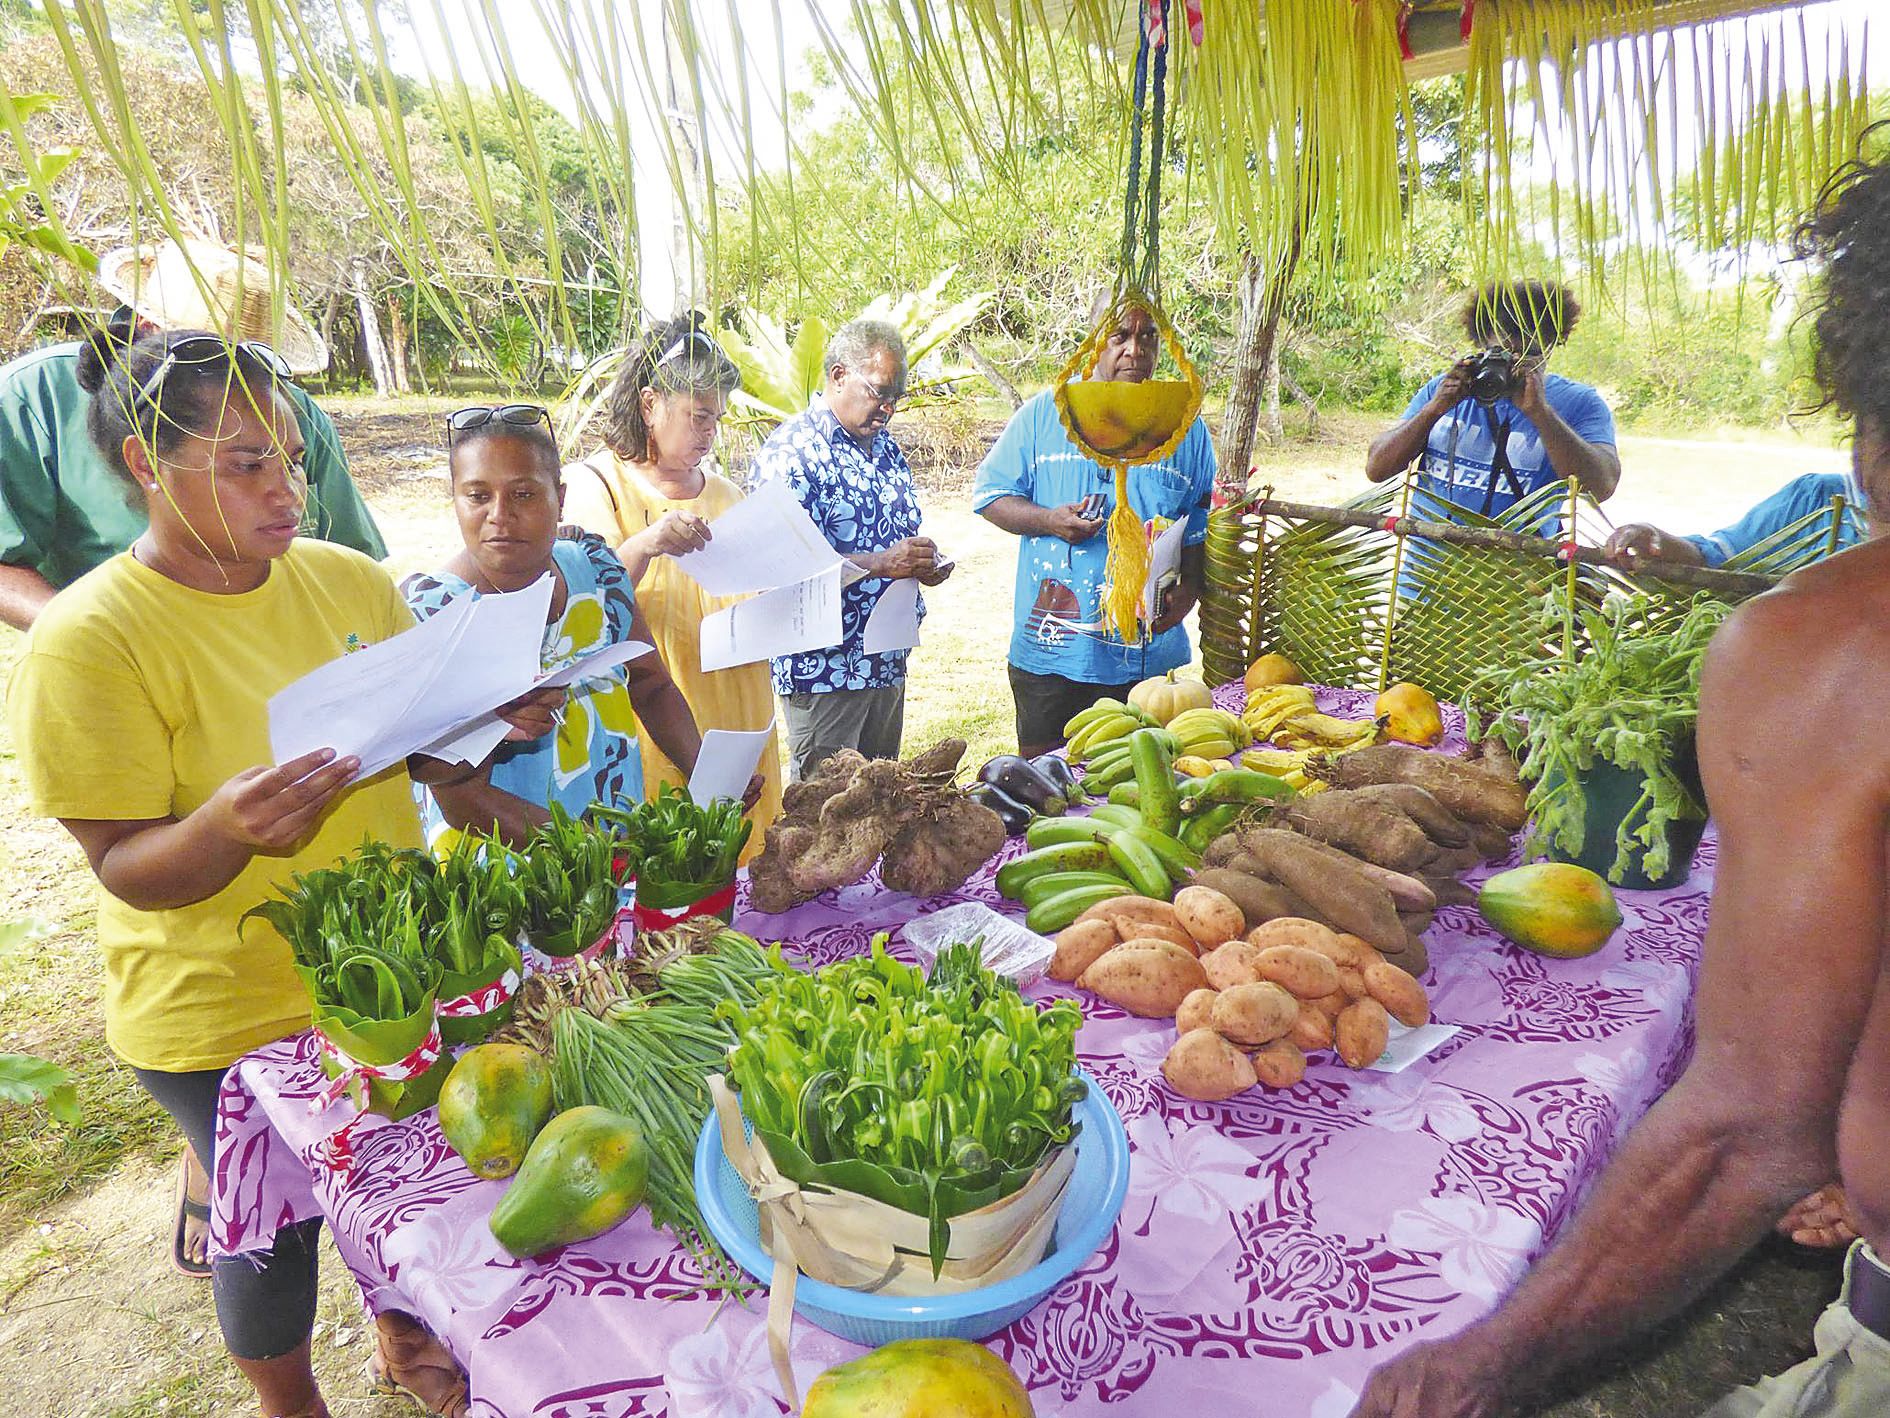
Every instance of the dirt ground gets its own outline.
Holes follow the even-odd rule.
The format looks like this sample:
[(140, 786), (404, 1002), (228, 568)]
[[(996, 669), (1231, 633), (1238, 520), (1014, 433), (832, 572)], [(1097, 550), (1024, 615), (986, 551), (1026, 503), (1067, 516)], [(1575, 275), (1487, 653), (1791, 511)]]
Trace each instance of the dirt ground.
[[(36, 922), (28, 945), (0, 946), (0, 1049), (40, 1050), (75, 1068), (88, 1118), (78, 1129), (58, 1130), (37, 1116), (0, 1113), (0, 1415), (112, 1418), (249, 1413), (240, 1381), (222, 1355), (207, 1287), (175, 1276), (167, 1265), (175, 1141), (99, 1043), (89, 884), (75, 849), (58, 829), (24, 814), (9, 745), (0, 740), (0, 919)], [(1816, 1313), (1836, 1292), (1836, 1263), (1768, 1243), (1657, 1338), (1540, 1410), (1548, 1418), (1677, 1418), (1698, 1412), (1728, 1387), (1802, 1358)], [(970, 513), (963, 500), (978, 453), (998, 427), (992, 420), (952, 417), (901, 430), (927, 489), (928, 529), (958, 561), (960, 571), (933, 600), (925, 650), (915, 659), (908, 730), (916, 743), (949, 728), (994, 749), (1010, 732), (1001, 670), (1014, 554), (1010, 541)], [(1781, 431), (1715, 440), (1623, 439), (1624, 490), (1608, 508), (1615, 521), (1651, 519), (1679, 532), (1719, 527), (1791, 475), (1843, 468), (1844, 453)], [(392, 413), (361, 400), (325, 400), (390, 545), (397, 574), (436, 562), (458, 540), (446, 511), (439, 420), (447, 401), (410, 401)], [(352, 1283), (329, 1249), (315, 1347), (317, 1366), (337, 1418), (376, 1418), (414, 1411), (401, 1401), (367, 1398), (359, 1374), (369, 1345)], [(1324, 419), (1321, 437), (1265, 455), (1263, 475), (1289, 497), (1332, 502), (1358, 488), (1364, 446), (1380, 421), (1342, 415)], [(16, 639), (0, 632), (0, 669), (13, 657)]]

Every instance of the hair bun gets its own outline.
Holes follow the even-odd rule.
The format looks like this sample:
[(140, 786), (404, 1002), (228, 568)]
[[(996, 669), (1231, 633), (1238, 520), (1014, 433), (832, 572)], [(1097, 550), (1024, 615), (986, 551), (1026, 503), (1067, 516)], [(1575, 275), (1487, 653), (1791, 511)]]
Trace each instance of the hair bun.
[(88, 394), (96, 394), (103, 386), (112, 369), (118, 365), (129, 344), (123, 337), (106, 326), (95, 326), (88, 330), (81, 343), (75, 374), (80, 388)]

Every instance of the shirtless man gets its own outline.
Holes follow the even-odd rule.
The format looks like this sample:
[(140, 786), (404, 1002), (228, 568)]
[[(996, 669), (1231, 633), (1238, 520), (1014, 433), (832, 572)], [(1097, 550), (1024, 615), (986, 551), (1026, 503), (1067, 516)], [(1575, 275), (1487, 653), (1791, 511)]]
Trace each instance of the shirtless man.
[[(1450, 1339), (1415, 1347), (1373, 1374), (1353, 1418), (1489, 1418), (1687, 1304), (1760, 1239), (1788, 1204), (1840, 1174), (1864, 1238), (1850, 1252), (1844, 1294), (1817, 1325), (1818, 1355), (1784, 1376), (1726, 1396), (1707, 1418), (1848, 1418), (1890, 1414), (1890, 1275), (1876, 1256), (1890, 1256), (1890, 952), (1886, 952), (1886, 842), (1890, 840), (1890, 749), (1880, 728), (1890, 683), (1890, 539), (1877, 538), (1804, 571), (1732, 616), (1706, 657), (1699, 731), (1700, 762), (1719, 837), (1718, 869), (1699, 989), (1697, 1053), (1685, 1074), (1632, 1132), (1575, 1223), (1494, 1315)], [(1818, 374), (1832, 402), (1855, 421), (1854, 463), (1877, 529), (1890, 509), (1890, 163), (1848, 170), (1799, 237), (1800, 254), (1823, 259), (1828, 284), (1818, 325)]]

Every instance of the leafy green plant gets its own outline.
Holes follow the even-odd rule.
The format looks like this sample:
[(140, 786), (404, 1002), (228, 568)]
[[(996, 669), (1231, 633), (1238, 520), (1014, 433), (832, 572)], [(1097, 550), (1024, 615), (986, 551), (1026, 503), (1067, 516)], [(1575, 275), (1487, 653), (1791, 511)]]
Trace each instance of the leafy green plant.
[(0, 1102), (26, 1106), (43, 1101), (50, 1115), (61, 1124), (76, 1124), (81, 1117), (75, 1086), (66, 1070), (44, 1059), (26, 1054), (0, 1053)]
[[(628, 861), (615, 834), (603, 825), (572, 817), (556, 803), (550, 807), (551, 821), (540, 827), (510, 856), (514, 878), (528, 905), (523, 926), (530, 943), (544, 954), (560, 957), (576, 956), (599, 941), (617, 914), (619, 884)], [(499, 843), (482, 839), (486, 850), (496, 855), (507, 852)]]

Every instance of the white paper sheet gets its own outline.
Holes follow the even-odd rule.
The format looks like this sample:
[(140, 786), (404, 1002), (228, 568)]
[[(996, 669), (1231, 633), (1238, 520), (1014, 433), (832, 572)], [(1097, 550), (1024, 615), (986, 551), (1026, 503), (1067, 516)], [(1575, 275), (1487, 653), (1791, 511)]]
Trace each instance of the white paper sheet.
[(1367, 1070), (1393, 1074), (1401, 1072), (1415, 1062), (1433, 1052), (1461, 1031), (1461, 1026), (1434, 1023), (1415, 1028), (1408, 1028), (1395, 1021), (1390, 1022), (1388, 1046), (1378, 1059), (1364, 1066)]
[(785, 481), (771, 478), (710, 524), (711, 540), (702, 548), (675, 558), (675, 564), (712, 595), (725, 596), (769, 590), (822, 574), (841, 560)]
[(1150, 564), (1144, 592), (1143, 620), (1152, 624), (1158, 617), (1160, 593), (1166, 583), (1171, 584), (1178, 579), (1180, 563), (1187, 523), (1185, 519), (1174, 522), (1157, 536), (1150, 549)]
[(842, 640), (840, 567), (838, 561), (823, 574), (783, 586), (711, 614), (702, 621), (700, 663), (703, 671), (714, 671), (769, 658), (833, 646)]
[(865, 653), (874, 654), (913, 648), (920, 643), (918, 607), (920, 583), (914, 578), (901, 578), (890, 582), (875, 604), (864, 626), (862, 647)]
[(702, 735), (701, 750), (688, 784), (688, 792), (696, 803), (707, 803), (719, 798), (739, 800), (755, 772), (775, 726), (772, 720), (767, 727), (757, 731), (709, 730)]
[[(422, 746), (415, 751), (444, 761), (471, 764), (481, 763), (503, 740), (512, 727), (495, 712), (488, 712), (450, 731), (442, 738)], [(531, 689), (565, 688), (585, 679), (605, 673), (651, 652), (654, 647), (642, 642), (617, 642), (580, 659), (538, 679)]]
[(652, 646), (643, 642), (629, 641), (614, 643), (546, 675), (533, 688), (567, 687), (583, 679), (595, 676), (639, 658), (653, 650)]

